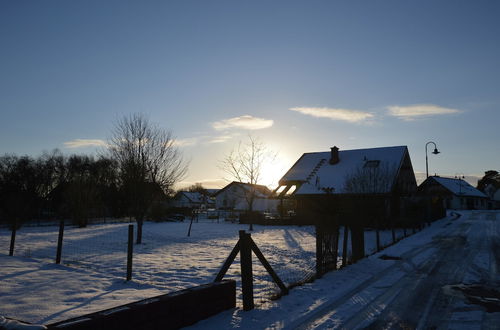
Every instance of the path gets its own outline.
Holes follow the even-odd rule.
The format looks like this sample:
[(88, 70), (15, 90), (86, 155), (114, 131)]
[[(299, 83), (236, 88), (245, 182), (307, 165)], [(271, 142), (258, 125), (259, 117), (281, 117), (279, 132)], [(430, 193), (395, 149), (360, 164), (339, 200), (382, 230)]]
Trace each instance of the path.
[[(494, 213), (477, 211), (459, 219), (459, 226), (451, 226), (429, 244), (414, 249), (402, 255), (400, 260), (382, 272), (375, 275), (338, 299), (323, 307), (299, 322), (291, 323), (289, 328), (310, 329), (343, 328), (348, 329), (360, 328), (377, 329), (500, 329), (500, 296), (490, 288), (498, 288), (500, 283), (499, 269), (500, 265), (500, 213)], [(489, 314), (485, 308), (497, 311)], [(487, 295), (481, 299), (474, 296)], [(479, 283), (480, 287), (470, 286)]]

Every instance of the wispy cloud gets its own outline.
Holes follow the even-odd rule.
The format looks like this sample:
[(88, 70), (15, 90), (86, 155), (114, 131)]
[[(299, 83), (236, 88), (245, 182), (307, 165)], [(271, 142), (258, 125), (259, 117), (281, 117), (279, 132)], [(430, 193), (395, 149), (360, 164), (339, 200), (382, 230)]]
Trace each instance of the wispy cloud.
[(229, 135), (224, 135), (220, 136), (217, 136), (209, 138), (206, 142), (206, 143), (213, 144), (218, 143), (222, 143), (227, 141), (233, 138), (233, 136)]
[(321, 118), (327, 118), (333, 120), (337, 120), (350, 122), (354, 123), (359, 122), (363, 122), (374, 118), (373, 114), (368, 112), (356, 110), (343, 109), (339, 108), (315, 107), (295, 107), (288, 110), (299, 112), (303, 114)]
[(422, 118), (431, 116), (452, 114), (461, 113), (462, 111), (457, 109), (442, 107), (437, 105), (427, 104), (416, 104), (418, 105), (402, 106), (391, 106), (387, 107), (389, 114), (396, 117), (400, 118), (404, 120), (413, 120), (418, 118)]
[(274, 123), (273, 120), (264, 118), (254, 117), (250, 115), (244, 115), (242, 116), (226, 119), (212, 123), (212, 127), (216, 130), (221, 130), (237, 128), (238, 129), (255, 130), (267, 128), (271, 127)]
[(188, 181), (184, 181), (180, 182), (175, 186), (179, 188), (179, 189), (183, 189), (188, 187), (196, 183), (201, 183), (203, 187), (210, 189), (219, 189), (227, 185), (228, 183), (226, 180), (222, 179), (203, 179), (205, 180)]
[(94, 147), (106, 147), (107, 145), (105, 141), (98, 139), (75, 139), (70, 141), (64, 142), (65, 147), (73, 149), (77, 148)]
[(174, 142), (174, 146), (179, 147), (186, 147), (196, 145), (198, 142), (198, 138), (193, 137), (193, 138), (176, 139)]

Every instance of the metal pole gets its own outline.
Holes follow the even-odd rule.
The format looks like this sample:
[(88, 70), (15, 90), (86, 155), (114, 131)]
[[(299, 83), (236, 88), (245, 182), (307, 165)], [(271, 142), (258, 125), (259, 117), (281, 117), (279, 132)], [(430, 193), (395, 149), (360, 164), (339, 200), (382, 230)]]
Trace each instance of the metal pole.
[(428, 163), (427, 148), (427, 143), (426, 145), (426, 177), (427, 179), (429, 175), (428, 174)]
[(126, 281), (130, 281), (132, 277), (132, 269), (133, 249), (133, 238), (134, 232), (133, 234), (134, 229), (132, 224), (128, 226), (128, 243), (127, 264), (127, 270)]

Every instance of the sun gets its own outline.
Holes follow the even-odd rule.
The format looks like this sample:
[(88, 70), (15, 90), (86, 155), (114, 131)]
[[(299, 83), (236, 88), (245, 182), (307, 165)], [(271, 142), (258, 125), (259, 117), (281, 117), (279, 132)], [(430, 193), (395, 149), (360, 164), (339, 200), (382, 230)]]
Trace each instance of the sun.
[(274, 160), (270, 160), (266, 161), (262, 164), (261, 173), (260, 177), (259, 184), (265, 185), (271, 189), (275, 189), (278, 185), (279, 180), (286, 172), (290, 166), (285, 160), (276, 159)]

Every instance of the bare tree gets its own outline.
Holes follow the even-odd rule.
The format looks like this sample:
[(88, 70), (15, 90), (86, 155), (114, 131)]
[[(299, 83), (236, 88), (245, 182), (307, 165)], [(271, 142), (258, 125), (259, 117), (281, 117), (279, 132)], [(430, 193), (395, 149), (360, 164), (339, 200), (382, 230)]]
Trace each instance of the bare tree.
[(347, 176), (344, 185), (344, 190), (346, 193), (357, 194), (367, 194), (386, 193), (390, 192), (391, 187), (393, 183), (393, 178), (392, 173), (395, 173), (395, 169), (390, 168), (387, 163), (380, 164), (380, 161), (367, 161), (364, 166), (360, 166)]
[(221, 162), (220, 167), (230, 177), (230, 181), (235, 180), (244, 183), (249, 183), (250, 185), (249, 189), (241, 192), (247, 203), (248, 211), (253, 211), (254, 203), (258, 193), (256, 185), (260, 182), (263, 172), (263, 167), (266, 162), (272, 162), (276, 157), (276, 153), (268, 149), (268, 147), (261, 141), (256, 138), (249, 135), (247, 144), (240, 141), (237, 147), (232, 150)]
[(124, 193), (128, 200), (129, 211), (135, 218), (138, 224), (137, 243), (140, 244), (142, 240), (142, 227), (144, 218), (153, 202), (161, 194), (170, 191), (173, 185), (182, 179), (187, 171), (187, 164), (175, 144), (175, 140), (170, 131), (161, 128), (149, 121), (147, 117), (141, 114), (134, 114), (122, 118), (116, 123), (107, 147), (112, 157), (119, 165), (121, 184)]
[(356, 261), (364, 257), (364, 228), (362, 224), (365, 218), (369, 218), (376, 223), (377, 243), (379, 240), (379, 218), (385, 208), (385, 204), (384, 199), (380, 199), (381, 195), (390, 193), (394, 182), (394, 173), (396, 173), (396, 169), (388, 164), (377, 160), (367, 160), (364, 165), (355, 169), (346, 177), (344, 185), (344, 192), (357, 197), (352, 197), (348, 200), (344, 200), (344, 207), (347, 207), (347, 215), (353, 217), (349, 226), (351, 231), (352, 259)]

